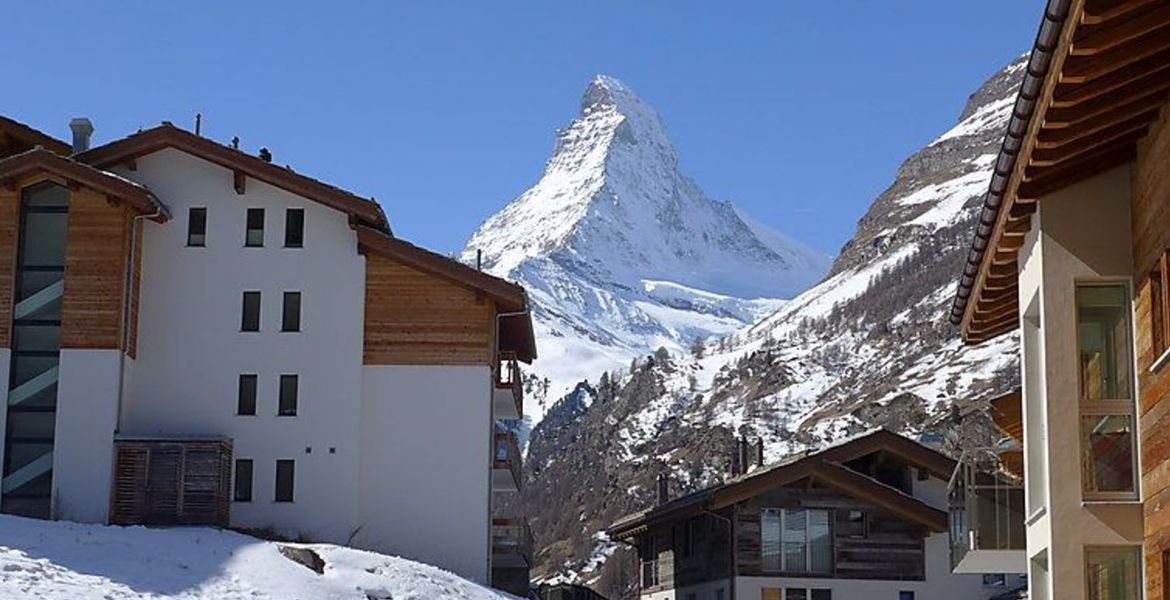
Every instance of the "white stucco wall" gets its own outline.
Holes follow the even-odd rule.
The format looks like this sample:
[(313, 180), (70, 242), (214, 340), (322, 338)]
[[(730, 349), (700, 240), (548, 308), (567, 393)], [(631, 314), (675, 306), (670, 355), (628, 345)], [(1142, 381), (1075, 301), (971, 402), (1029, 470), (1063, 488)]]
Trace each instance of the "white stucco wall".
[[(132, 435), (218, 435), (233, 438), (235, 457), (254, 460), (253, 502), (232, 504), (232, 525), (244, 527), (271, 527), (283, 533), (332, 542), (346, 542), (356, 529), (361, 402), (361, 372), (364, 306), (364, 259), (356, 252), (356, 239), (344, 214), (249, 178), (244, 196), (235, 193), (231, 171), (169, 148), (137, 160), (137, 170), (120, 173), (148, 185), (175, 215), (171, 223), (145, 225), (138, 364), (128, 386), (121, 432)], [(277, 417), (278, 383), (281, 374), (299, 374), (299, 403), (296, 417)], [(296, 460), (294, 503), (274, 503), (275, 460)], [(244, 373), (258, 374), (257, 415), (236, 416), (238, 376)], [(279, 332), (284, 291), (302, 292), (302, 332)], [(261, 332), (240, 333), (242, 292), (262, 292)], [(305, 209), (304, 249), (283, 248), (285, 208)], [(205, 248), (186, 248), (187, 216), (190, 207), (207, 207), (207, 240)], [(265, 247), (244, 248), (247, 208), (266, 208)]]
[[(1048, 500), (1042, 513), (1035, 510), (1028, 531), (1028, 556), (1047, 556), (1048, 576), (1034, 567), (1033, 578), (1044, 578), (1050, 599), (1079, 600), (1085, 598), (1084, 547), (1092, 545), (1137, 545), (1142, 541), (1142, 511), (1139, 503), (1084, 503), (1081, 484), (1077, 334), (1075, 287), (1078, 281), (1114, 280), (1129, 283), (1132, 269), (1129, 205), (1129, 168), (1124, 166), (1043, 198), (1033, 219), (1033, 230), (1021, 252), (1020, 303), (1023, 308), (1038, 297), (1042, 341), (1035, 361), (1040, 369), (1040, 381), (1025, 369), (1025, 394), (1038, 393), (1042, 398), (1025, 397), (1025, 428), (1030, 432), (1039, 430), (1037, 420), (1043, 420), (1044, 438), (1027, 440), (1029, 444), (1043, 443), (1042, 453), (1027, 452), (1026, 477), (1043, 472)], [(1031, 509), (1037, 509), (1036, 502), (1030, 499)]]
[(108, 516), (112, 479), (113, 441), (118, 409), (119, 372), (121, 368), (120, 350), (62, 349), (60, 359), (53, 464), (53, 514), (55, 518), (90, 523), (106, 523)]
[(480, 583), (489, 582), (490, 522), (491, 375), (489, 367), (387, 366), (364, 367), (361, 532), (355, 541), (361, 546), (434, 564)]

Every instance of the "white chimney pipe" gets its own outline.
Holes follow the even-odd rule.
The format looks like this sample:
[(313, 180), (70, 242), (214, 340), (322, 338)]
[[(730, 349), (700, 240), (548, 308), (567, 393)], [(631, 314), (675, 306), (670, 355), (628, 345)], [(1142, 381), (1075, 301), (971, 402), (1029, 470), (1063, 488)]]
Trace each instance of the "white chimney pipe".
[(73, 134), (72, 153), (77, 154), (87, 151), (90, 147), (90, 138), (95, 129), (92, 123), (88, 118), (81, 117), (70, 120), (70, 128)]

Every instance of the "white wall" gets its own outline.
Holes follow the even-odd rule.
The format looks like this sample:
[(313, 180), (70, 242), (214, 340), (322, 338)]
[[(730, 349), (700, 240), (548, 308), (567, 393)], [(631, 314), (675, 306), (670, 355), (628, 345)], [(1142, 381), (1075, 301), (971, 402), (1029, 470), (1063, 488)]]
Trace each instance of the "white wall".
[(887, 581), (770, 577), (739, 577), (736, 581), (736, 600), (761, 600), (763, 588), (780, 588), (831, 589), (833, 600), (897, 600), (899, 591), (914, 591), (918, 600), (983, 600), (1003, 592), (1002, 588), (984, 588), (981, 575), (958, 575), (951, 573), (949, 561), (949, 542), (946, 534), (935, 534), (926, 539), (926, 577), (924, 581)]
[(362, 529), (357, 541), (361, 546), (434, 564), (481, 583), (489, 582), (490, 524), (491, 373), (489, 367), (368, 366), (364, 368), (362, 496)]
[(53, 514), (55, 518), (90, 523), (105, 523), (108, 518), (112, 479), (113, 439), (117, 419), (120, 360), (121, 350), (62, 349), (60, 358), (53, 465)]
[[(232, 504), (232, 525), (244, 527), (271, 527), (282, 533), (333, 542), (347, 542), (357, 524), (362, 347), (364, 307), (364, 259), (356, 252), (356, 239), (344, 214), (249, 178), (244, 196), (235, 193), (231, 171), (170, 148), (138, 159), (137, 170), (120, 173), (148, 185), (171, 210), (175, 219), (165, 224), (146, 223), (142, 270), (138, 363), (128, 387), (121, 432), (132, 435), (218, 435), (233, 438), (235, 456), (254, 459), (253, 502)], [(276, 459), (296, 459), (295, 502), (273, 503)], [(276, 417), (279, 375), (300, 375), (298, 416)], [(257, 416), (236, 416), (238, 375), (252, 372), (259, 376)], [(279, 332), (283, 291), (302, 291), (302, 333)], [(242, 292), (262, 291), (261, 333), (240, 333)], [(285, 208), (306, 210), (304, 249), (283, 249)], [(208, 208), (206, 248), (186, 248), (187, 216), (190, 207)], [(265, 247), (244, 248), (246, 209), (266, 208)]]

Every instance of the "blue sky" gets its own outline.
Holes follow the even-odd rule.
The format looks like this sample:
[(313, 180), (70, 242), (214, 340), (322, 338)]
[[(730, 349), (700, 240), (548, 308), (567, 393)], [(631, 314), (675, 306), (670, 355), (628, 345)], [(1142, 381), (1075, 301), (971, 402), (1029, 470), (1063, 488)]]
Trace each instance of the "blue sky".
[(0, 50), (7, 86), (0, 112), (65, 138), (69, 117), (84, 115), (94, 119), (98, 143), (165, 120), (191, 128), (196, 111), (204, 114), (204, 134), (225, 141), (238, 134), (245, 149), (272, 148), (276, 161), (382, 202), (398, 234), (439, 251), (457, 251), (477, 224), (536, 181), (552, 148), (554, 130), (572, 120), (586, 82), (597, 72), (617, 76), (659, 109), (672, 133), (684, 170), (715, 198), (732, 200), (760, 219), (827, 253), (836, 253), (876, 194), (889, 185), (902, 158), (954, 124), (966, 98), (985, 78), (1030, 47), (1043, 3), (1039, 0), (873, 0), (730, 2), (657, 1), (437, 2), (199, 2), (29, 2), (10, 5)]

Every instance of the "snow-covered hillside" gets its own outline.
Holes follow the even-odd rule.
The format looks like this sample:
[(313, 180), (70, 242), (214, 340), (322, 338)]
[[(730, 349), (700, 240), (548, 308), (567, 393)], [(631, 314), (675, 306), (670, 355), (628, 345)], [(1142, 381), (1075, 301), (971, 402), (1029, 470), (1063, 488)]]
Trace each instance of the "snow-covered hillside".
[[(482, 251), (484, 270), (524, 283), (534, 301), (540, 360), (535, 367), (538, 375), (552, 380), (548, 396), (556, 399), (580, 381), (661, 347), (682, 351), (695, 340), (730, 333), (777, 309), (782, 298), (791, 298), (824, 277), (830, 260), (755, 221), (730, 203), (712, 200), (690, 179), (680, 173), (677, 156), (659, 115), (620, 81), (599, 75), (587, 86), (578, 117), (557, 135), (555, 149), (539, 182), (482, 224), (467, 243), (462, 259), (472, 263)], [(545, 407), (533, 405), (531, 415), (538, 421)]]
[[(438, 568), (398, 558), (336, 546), (320, 544), (277, 544), (231, 532), (204, 528), (150, 529), (139, 527), (126, 528), (44, 521), (0, 515), (0, 598), (7, 600), (165, 600), (519, 600), (512, 596), (471, 583)], [(321, 574), (283, 555), (280, 548), (310, 549), (325, 562)]]
[(1017, 339), (1009, 335), (979, 346), (964, 346), (947, 318), (959, 274), (1025, 64), (1021, 58), (991, 77), (970, 97), (956, 125), (904, 161), (889, 188), (874, 200), (836, 259), (829, 276), (760, 321), (689, 352), (645, 356), (633, 367), (600, 374), (552, 407), (531, 435), (520, 503), (538, 536), (537, 576), (587, 582), (614, 596), (632, 585), (631, 569), (615, 567), (597, 556), (626, 557), (623, 549), (597, 535), (622, 514), (643, 509), (654, 502), (655, 476), (664, 470), (671, 473), (675, 494), (714, 484), (725, 475), (734, 437), (763, 438), (769, 462), (874, 427), (887, 427), (911, 436), (928, 435), (948, 452), (994, 441), (986, 400), (1018, 386)]

